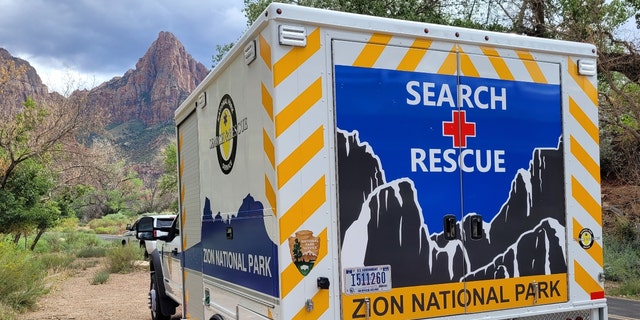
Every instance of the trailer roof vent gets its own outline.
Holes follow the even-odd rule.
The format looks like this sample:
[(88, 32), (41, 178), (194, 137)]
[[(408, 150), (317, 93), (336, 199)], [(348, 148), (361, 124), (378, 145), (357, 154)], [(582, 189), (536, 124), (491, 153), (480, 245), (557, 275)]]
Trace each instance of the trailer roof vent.
[(592, 76), (596, 74), (596, 64), (595, 60), (591, 59), (582, 59), (578, 60), (578, 71), (579, 75)]
[(253, 40), (246, 45), (243, 50), (245, 63), (248, 65), (256, 59), (256, 42), (257, 41)]
[(199, 94), (197, 99), (196, 102), (196, 107), (204, 108), (206, 105), (207, 100), (206, 99), (206, 92), (203, 92)]
[(307, 39), (306, 30), (303, 26), (279, 25), (279, 43), (282, 45), (296, 46), (301, 47), (305, 47)]

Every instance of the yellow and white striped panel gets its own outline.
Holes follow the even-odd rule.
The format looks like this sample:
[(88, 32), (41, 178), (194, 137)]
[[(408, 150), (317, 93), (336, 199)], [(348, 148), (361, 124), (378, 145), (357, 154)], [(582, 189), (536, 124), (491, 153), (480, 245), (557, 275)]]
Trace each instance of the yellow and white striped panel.
[(442, 74), (449, 75), (456, 75), (458, 71), (457, 66), (458, 58), (460, 62), (460, 75), (465, 76), (539, 83), (548, 84), (559, 84), (558, 77), (559, 71), (556, 64), (544, 64), (536, 62), (532, 53), (524, 50), (500, 49), (487, 46), (460, 45), (442, 42), (437, 42), (422, 38), (410, 39), (383, 34), (372, 34), (367, 42), (360, 45), (361, 49), (334, 57), (336, 64), (360, 67)]
[[(599, 145), (598, 116), (598, 96), (595, 76), (587, 77), (578, 74), (577, 59), (569, 57), (566, 60), (566, 68), (563, 75), (567, 80), (564, 88), (567, 93), (566, 103), (568, 104), (568, 112), (565, 112), (566, 123), (565, 134), (565, 143), (569, 157), (566, 176), (568, 177), (568, 210), (574, 214), (572, 220), (567, 222), (568, 230), (571, 240), (572, 261), (569, 261), (569, 269), (572, 276), (570, 280), (575, 282), (577, 288), (571, 292), (572, 298), (580, 300), (604, 298), (604, 292), (603, 283), (598, 280), (603, 268), (602, 223), (600, 184)], [(579, 244), (582, 230), (591, 230), (595, 239), (590, 248), (582, 248)], [(592, 237), (588, 232), (586, 237)]]
[[(279, 46), (275, 48), (269, 46), (272, 34), (264, 31), (259, 37), (260, 51), (259, 56), (273, 78), (262, 80), (262, 103), (267, 120), (263, 132), (264, 152), (268, 162), (265, 167), (270, 168), (264, 178), (266, 194), (269, 204), (274, 210), (279, 220), (279, 267), (281, 283), (280, 294), (282, 300), (280, 314), (275, 316), (282, 319), (319, 318), (333, 319), (333, 315), (330, 311), (330, 295), (328, 290), (317, 290), (315, 271), (331, 270), (332, 260), (327, 258), (330, 219), (328, 215), (327, 198), (328, 179), (327, 122), (329, 118), (327, 111), (325, 59), (321, 49), (321, 29), (307, 29), (307, 45), (303, 47)], [(311, 272), (306, 278), (298, 271), (291, 259), (288, 238), (301, 230), (313, 231), (313, 235), (320, 238), (319, 254)], [(305, 301), (312, 298), (314, 305), (313, 312), (305, 311)]]

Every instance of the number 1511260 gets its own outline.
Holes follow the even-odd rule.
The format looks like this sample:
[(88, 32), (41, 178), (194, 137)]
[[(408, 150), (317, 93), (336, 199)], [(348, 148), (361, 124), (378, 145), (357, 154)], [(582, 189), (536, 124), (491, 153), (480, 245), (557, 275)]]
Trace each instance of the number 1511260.
[(344, 268), (344, 276), (345, 294), (354, 294), (378, 292), (387, 291), (391, 290), (391, 269), (390, 265), (381, 265), (379, 266), (372, 266), (348, 268)]

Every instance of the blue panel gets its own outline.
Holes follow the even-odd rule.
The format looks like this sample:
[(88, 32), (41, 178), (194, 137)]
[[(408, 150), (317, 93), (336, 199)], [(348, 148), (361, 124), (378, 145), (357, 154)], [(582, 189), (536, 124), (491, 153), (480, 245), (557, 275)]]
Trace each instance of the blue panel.
[[(442, 231), (442, 217), (447, 214), (464, 215), (471, 213), (480, 213), (485, 221), (489, 221), (500, 212), (501, 207), (508, 199), (512, 181), (520, 169), (528, 170), (535, 148), (558, 148), (562, 134), (561, 125), (561, 86), (478, 78), (459, 77), (462, 91), (460, 109), (457, 108), (457, 77), (445, 75), (343, 66), (335, 66), (337, 128), (349, 132), (358, 131), (360, 141), (368, 143), (379, 160), (387, 182), (408, 177), (415, 185), (418, 201), (430, 233)], [(460, 139), (455, 119), (461, 120), (463, 115), (468, 130), (466, 139)], [(464, 212), (461, 212), (461, 176), (464, 180)]]
[[(279, 289), (277, 255), (277, 246), (269, 237), (266, 230), (262, 203), (254, 200), (252, 196), (246, 195), (236, 215), (222, 217), (220, 213), (213, 215), (209, 198), (205, 198), (202, 227), (202, 270), (204, 274), (261, 292), (274, 297), (279, 297)], [(231, 240), (227, 236), (227, 232), (233, 233)]]

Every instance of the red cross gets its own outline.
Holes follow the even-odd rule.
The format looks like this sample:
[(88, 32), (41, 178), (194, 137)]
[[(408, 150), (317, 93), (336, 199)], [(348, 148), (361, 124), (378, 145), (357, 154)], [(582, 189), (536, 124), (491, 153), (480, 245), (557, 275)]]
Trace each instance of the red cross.
[(467, 142), (467, 137), (476, 137), (476, 129), (475, 122), (466, 122), (466, 111), (452, 111), (452, 122), (443, 122), (443, 136), (451, 136), (453, 139), (453, 146), (459, 148), (466, 148)]

